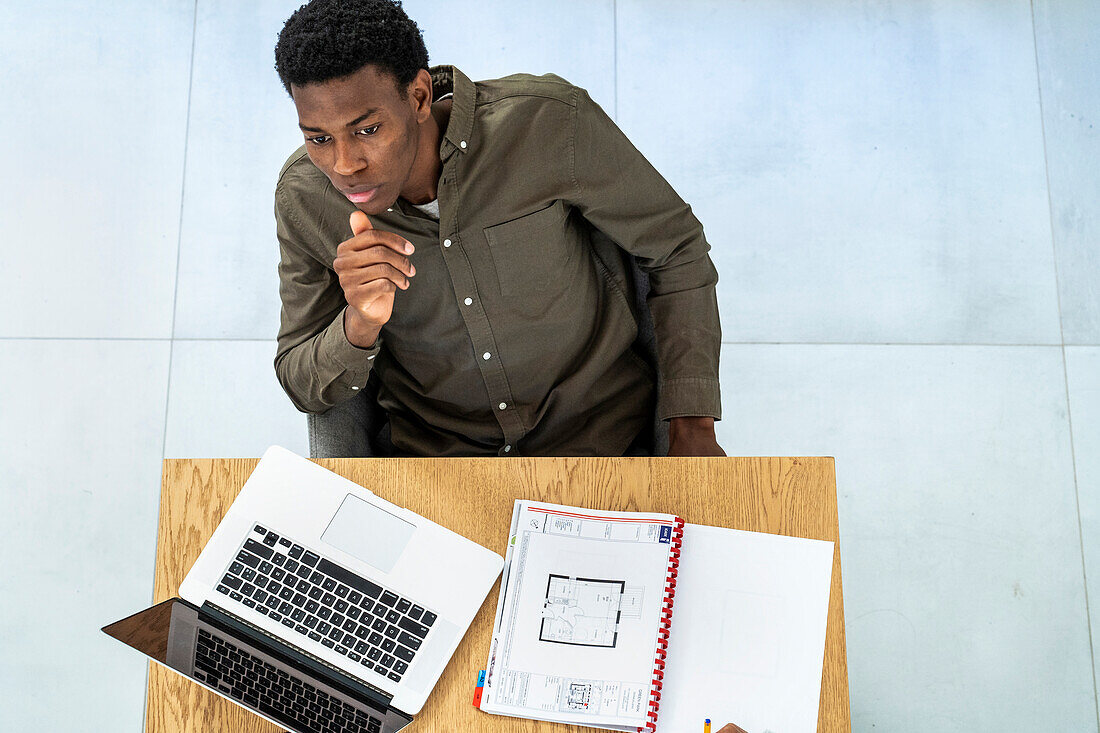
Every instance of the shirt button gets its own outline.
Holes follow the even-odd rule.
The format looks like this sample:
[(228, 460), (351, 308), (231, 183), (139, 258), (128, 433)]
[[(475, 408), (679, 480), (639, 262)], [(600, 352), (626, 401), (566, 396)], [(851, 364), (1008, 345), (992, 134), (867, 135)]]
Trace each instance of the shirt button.
[(483, 359), (486, 360), (488, 360), (492, 357), (491, 356), (490, 352), (485, 352), (483, 355)]
[(471, 298), (468, 297), (464, 299), (464, 304), (468, 306), (472, 304), (472, 302), (473, 302)]
[(463, 140), (464, 141), (460, 141), (460, 147), (464, 149), (467, 147), (467, 142)]
[(511, 446), (510, 445), (506, 445), (504, 448), (505, 452), (509, 452), (511, 448)]
[(352, 386), (351, 388), (352, 390), (356, 390), (361, 389), (357, 386)]
[(500, 410), (505, 410), (507, 406), (506, 403), (502, 402), (498, 404), (498, 406)]
[(389, 212), (392, 212), (392, 208), (387, 208), (388, 213)]
[(444, 243), (444, 247), (450, 247), (452, 242), (451, 241), (450, 239), (445, 239), (443, 245)]

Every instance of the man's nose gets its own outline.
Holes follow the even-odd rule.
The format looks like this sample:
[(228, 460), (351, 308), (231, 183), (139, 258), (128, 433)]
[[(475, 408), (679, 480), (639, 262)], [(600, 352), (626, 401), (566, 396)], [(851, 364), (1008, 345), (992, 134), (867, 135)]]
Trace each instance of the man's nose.
[(346, 144), (336, 143), (335, 148), (334, 172), (344, 176), (350, 176), (365, 167), (365, 161), (358, 153), (355, 147)]

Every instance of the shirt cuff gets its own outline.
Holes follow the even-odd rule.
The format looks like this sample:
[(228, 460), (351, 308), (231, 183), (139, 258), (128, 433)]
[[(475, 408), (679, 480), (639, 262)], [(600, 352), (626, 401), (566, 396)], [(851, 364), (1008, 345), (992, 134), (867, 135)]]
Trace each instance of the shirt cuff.
[(719, 381), (708, 378), (678, 378), (660, 382), (657, 412), (660, 419), (667, 420), (676, 417), (712, 417), (717, 421), (721, 420), (721, 403)]
[(334, 320), (323, 332), (321, 348), (327, 353), (338, 368), (335, 384), (349, 391), (346, 397), (350, 397), (361, 388), (365, 387), (375, 359), (379, 354), (383, 340), (380, 334), (373, 347), (363, 348), (351, 344), (347, 337), (344, 327), (344, 310), (342, 309)]

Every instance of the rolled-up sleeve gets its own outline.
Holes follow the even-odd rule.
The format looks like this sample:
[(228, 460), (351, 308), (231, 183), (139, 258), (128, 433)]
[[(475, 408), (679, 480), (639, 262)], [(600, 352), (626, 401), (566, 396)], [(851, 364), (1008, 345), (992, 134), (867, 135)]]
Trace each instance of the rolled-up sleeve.
[(382, 347), (382, 337), (369, 349), (356, 347), (348, 341), (343, 324), (346, 301), (335, 272), (313, 255), (305, 243), (320, 235), (316, 229), (304, 224), (302, 216), (296, 212), (295, 196), (282, 179), (275, 193), (276, 230), (280, 248), (279, 278), (280, 282), (281, 320), (274, 366), (278, 380), (296, 408), (302, 412), (319, 413), (354, 396), (365, 386), (375, 358)]
[(651, 289), (647, 300), (654, 323), (659, 365), (658, 414), (661, 419), (683, 416), (708, 416), (721, 420), (719, 373), (721, 332), (716, 293), (718, 274), (711, 260), (702, 225), (685, 202), (585, 90), (578, 87), (572, 141), (572, 172), (573, 203), (587, 220), (636, 257), (639, 267), (648, 273)]

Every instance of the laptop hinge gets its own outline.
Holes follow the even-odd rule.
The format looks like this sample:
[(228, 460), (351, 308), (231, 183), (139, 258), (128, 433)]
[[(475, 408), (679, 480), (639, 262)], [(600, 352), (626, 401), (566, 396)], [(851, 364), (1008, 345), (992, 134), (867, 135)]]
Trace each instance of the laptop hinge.
[(344, 671), (328, 662), (293, 644), (206, 600), (199, 610), (200, 615), (210, 622), (222, 625), (232, 631), (242, 635), (278, 656), (289, 657), (288, 661), (302, 666), (324, 677), (326, 681), (337, 687), (344, 687), (346, 693), (365, 698), (369, 702), (383, 711), (391, 711), (392, 695), (372, 685), (368, 682), (354, 678)]

